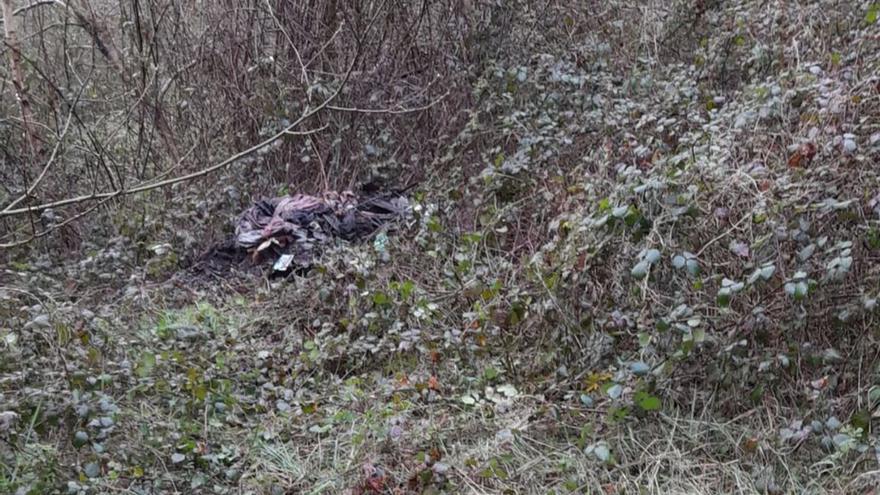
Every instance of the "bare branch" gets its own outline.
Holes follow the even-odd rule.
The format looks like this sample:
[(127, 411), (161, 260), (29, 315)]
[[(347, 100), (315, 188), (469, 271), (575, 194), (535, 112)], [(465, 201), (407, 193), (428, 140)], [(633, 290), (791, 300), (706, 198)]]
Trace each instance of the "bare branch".
[(58, 152), (68, 132), (74, 113), (75, 106), (71, 105), (63, 130), (59, 136), (48, 160), (39, 175), (27, 190), (20, 196), (3, 209), (4, 212), (12, 209), (30, 196), (36, 189), (45, 177), (48, 171), (55, 161)]
[(12, 15), (19, 15), (23, 14), (32, 9), (45, 5), (50, 5), (55, 4), (60, 6), (63, 8), (67, 8), (66, 4), (59, 0), (40, 0), (19, 8), (14, 11)]
[(85, 216), (117, 196), (121, 194), (121, 192), (116, 192), (118, 193), (106, 197), (102, 200), (83, 211), (73, 216), (58, 224), (50, 226), (50, 227), (42, 231), (36, 233), (23, 240), (0, 244), (0, 249), (6, 249), (21, 246), (29, 243), (38, 238), (43, 237), (71, 223), (76, 220)]
[(328, 109), (336, 111), (370, 114), (403, 114), (419, 112), (429, 109), (447, 97), (451, 93), (448, 91), (428, 104), (418, 107), (414, 107), (395, 109), (396, 108), (372, 109), (345, 107), (341, 107), (332, 105), (328, 105)]
[[(186, 175), (149, 184), (144, 184), (128, 189), (122, 189), (110, 192), (94, 193), (38, 205), (15, 209), (0, 211), (0, 218), (38, 212), (51, 208), (55, 208), (84, 202), (140, 193), (174, 184), (188, 181), (205, 176), (240, 160), (268, 146), (284, 136), (292, 133), (297, 134), (293, 129), (328, 106), (341, 92), (347, 83), (359, 57), (359, 53), (355, 57), (338, 87), (329, 97), (316, 107), (303, 113), (297, 120), (267, 139), (247, 149), (237, 153), (214, 165)], [(308, 133), (310, 131), (305, 131), (298, 134)], [(318, 129), (312, 132), (317, 132), (322, 129)]]
[(300, 53), (289, 33), (284, 28), (274, 11), (269, 0), (266, 0), (266, 5), (273, 20), (288, 42), (295, 55), (301, 70), (301, 75), (303, 82), (306, 86), (308, 95), (311, 96), (311, 84), (309, 80), (306, 66), (303, 61)]

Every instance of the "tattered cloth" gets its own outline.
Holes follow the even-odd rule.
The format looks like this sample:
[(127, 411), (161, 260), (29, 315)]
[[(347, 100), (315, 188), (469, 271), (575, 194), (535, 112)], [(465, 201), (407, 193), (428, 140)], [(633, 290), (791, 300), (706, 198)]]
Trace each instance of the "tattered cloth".
[(362, 240), (371, 236), (384, 225), (401, 217), (407, 212), (409, 204), (405, 196), (395, 193), (388, 193), (362, 198), (349, 191), (340, 193), (328, 192), (319, 197), (301, 194), (261, 200), (245, 211), (238, 219), (235, 235), (235, 243), (238, 248), (250, 251), (256, 255), (276, 258), (275, 270), (286, 271), (293, 261), (300, 265), (308, 264), (317, 246), (338, 238), (348, 241)]
[(297, 194), (261, 200), (255, 203), (238, 217), (234, 236), (212, 246), (198, 258), (191, 268), (192, 273), (219, 275), (229, 273), (231, 268), (236, 267), (248, 270), (271, 261), (274, 273), (286, 273), (295, 268), (307, 268), (321, 248), (339, 239), (351, 242), (366, 240), (378, 234), (380, 229), (391, 227), (395, 221), (407, 215), (410, 209), (409, 202), (404, 194), (407, 189), (360, 197), (350, 191), (325, 193), (320, 196)]
[(330, 237), (337, 237), (350, 241), (367, 237), (388, 222), (397, 219), (406, 211), (407, 203), (406, 198), (389, 194), (360, 201), (353, 193), (346, 191), (341, 194), (327, 193), (322, 198), (301, 194), (261, 200), (243, 213), (239, 219), (236, 230), (236, 241), (239, 246), (245, 248), (257, 247), (267, 241), (281, 237), (288, 237), (300, 241), (316, 240), (323, 241)]

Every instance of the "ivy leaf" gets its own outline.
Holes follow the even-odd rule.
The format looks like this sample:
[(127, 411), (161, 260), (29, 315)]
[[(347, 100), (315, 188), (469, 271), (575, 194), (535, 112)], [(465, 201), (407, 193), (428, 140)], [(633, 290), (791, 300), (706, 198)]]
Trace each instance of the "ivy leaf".
[(733, 293), (738, 292), (744, 288), (744, 284), (741, 282), (739, 282), (725, 278), (722, 281), (722, 288), (728, 289)]
[(389, 297), (383, 292), (375, 292), (373, 295), (373, 301), (375, 305), (380, 306), (385, 306), (390, 305), (391, 302)]
[(201, 473), (196, 473), (193, 477), (191, 481), (191, 488), (196, 489), (202, 486), (206, 483), (207, 479), (205, 475)]
[[(868, 395), (868, 399), (869, 407), (874, 408), (880, 408), (880, 386), (875, 385), (869, 390)], [(880, 409), (878, 409), (877, 413), (880, 413)]]
[(644, 391), (637, 391), (634, 396), (634, 400), (637, 406), (644, 411), (648, 412), (652, 411), (656, 411), (660, 409), (662, 404), (659, 398)]
[(484, 371), (483, 376), (487, 381), (491, 381), (495, 380), (498, 376), (499, 374), (498, 370), (491, 366), (488, 366)]
[(699, 263), (695, 258), (687, 259), (686, 266), (687, 270), (690, 275), (695, 276), (699, 274), (700, 270)]
[(646, 261), (650, 264), (654, 264), (661, 258), (661, 254), (659, 250), (655, 249), (651, 249), (646, 252), (644, 257), (644, 261)]
[(607, 445), (603, 443), (604, 444), (599, 444), (594, 447), (592, 451), (596, 458), (603, 462), (608, 462), (611, 456), (610, 454), (610, 450)]
[(643, 260), (638, 263), (632, 268), (631, 273), (632, 277), (638, 279), (643, 279), (647, 276), (650, 265), (647, 261)]
[(748, 285), (752, 285), (761, 280), (765, 281), (770, 280), (775, 273), (776, 269), (775, 264), (769, 263), (758, 268), (751, 274), (747, 280)]
[(785, 292), (796, 300), (799, 301), (804, 299), (807, 295), (809, 291), (809, 287), (807, 283), (801, 279), (797, 281), (791, 282), (786, 283), (784, 287)]
[(497, 391), (502, 394), (508, 398), (512, 398), (517, 396), (518, 392), (514, 386), (509, 384), (505, 384), (497, 387)]
[(77, 449), (85, 445), (89, 440), (89, 436), (87, 432), (83, 431), (77, 431), (75, 435), (74, 434), (73, 444)]
[(150, 375), (156, 364), (156, 356), (149, 352), (145, 352), (141, 354), (141, 356), (136, 371), (139, 377), (144, 378)]
[(650, 366), (644, 362), (639, 361), (637, 362), (632, 362), (629, 366), (630, 370), (634, 375), (639, 376), (647, 375), (650, 371)]
[(680, 269), (685, 267), (687, 263), (687, 261), (683, 255), (677, 255), (673, 257), (672, 262), (673, 267), (677, 269)]
[(614, 384), (607, 389), (606, 392), (611, 399), (617, 399), (621, 397), (623, 390), (622, 386), (618, 384)]
[(873, 2), (869, 8), (866, 14), (865, 19), (866, 24), (872, 24), (876, 23), (880, 14), (880, 2)]
[(727, 307), (729, 306), (732, 293), (728, 288), (721, 288), (718, 292), (716, 298), (716, 303), (721, 307)]
[(401, 296), (404, 300), (408, 299), (413, 292), (415, 287), (413, 282), (407, 279), (400, 287), (400, 292)]
[(816, 249), (816, 244), (811, 244), (801, 249), (797, 254), (797, 256), (800, 261), (805, 261), (811, 257), (814, 253)]

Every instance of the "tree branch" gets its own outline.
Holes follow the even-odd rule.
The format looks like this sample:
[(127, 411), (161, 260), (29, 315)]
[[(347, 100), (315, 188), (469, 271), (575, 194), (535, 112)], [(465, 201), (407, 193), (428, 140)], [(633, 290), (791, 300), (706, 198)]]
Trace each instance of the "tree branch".
[(66, 4), (59, 0), (40, 0), (19, 8), (14, 11), (12, 15), (20, 15), (34, 8), (39, 7), (45, 5), (57, 4), (63, 8), (67, 8)]
[(65, 226), (74, 221), (90, 213), (102, 205), (108, 202), (112, 199), (120, 194), (120, 191), (118, 193), (107, 197), (83, 211), (73, 216), (58, 224), (50, 226), (50, 227), (42, 231), (38, 232), (23, 240), (0, 244), (0, 249), (6, 249), (21, 246), (29, 243), (38, 238), (45, 236), (58, 229)]
[(376, 109), (364, 108), (344, 107), (329, 105), (327, 108), (331, 110), (345, 112), (371, 114), (403, 114), (419, 112), (429, 109), (434, 106), (448, 96), (451, 93), (448, 91), (436, 99), (425, 105), (417, 107), (410, 107), (397, 109), (393, 108), (380, 108)]
[(51, 208), (55, 208), (84, 202), (140, 193), (174, 184), (188, 181), (205, 176), (240, 160), (266, 147), (286, 135), (303, 135), (318, 132), (325, 127), (314, 130), (297, 132), (293, 129), (328, 106), (337, 98), (348, 81), (359, 57), (359, 52), (352, 62), (336, 90), (320, 104), (311, 110), (307, 110), (295, 121), (267, 139), (247, 149), (233, 155), (214, 165), (186, 175), (149, 184), (144, 184), (128, 189), (122, 189), (110, 192), (94, 193), (42, 204), (15, 209), (7, 209), (0, 212), (0, 218), (39, 212)]
[[(75, 106), (76, 101), (71, 106), (63, 129), (56, 143), (48, 160), (39, 175), (23, 194), (6, 206), (2, 211), (5, 212), (10, 210), (29, 197), (36, 189), (45, 177), (56, 159), (58, 151), (62, 144), (69, 129), (70, 124), (74, 114)], [(76, 96), (78, 101), (79, 95)]]

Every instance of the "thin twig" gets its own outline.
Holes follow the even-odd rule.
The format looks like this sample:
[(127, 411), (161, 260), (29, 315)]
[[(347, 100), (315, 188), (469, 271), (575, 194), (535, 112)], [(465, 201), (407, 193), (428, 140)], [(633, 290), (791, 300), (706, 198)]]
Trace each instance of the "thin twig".
[(88, 214), (117, 196), (121, 195), (124, 191), (118, 191), (114, 194), (103, 198), (102, 200), (76, 215), (73, 216), (63, 222), (52, 226), (42, 231), (38, 232), (23, 240), (9, 243), (0, 244), (0, 249), (12, 248), (27, 244), (38, 238), (43, 237), (56, 230), (67, 225), (76, 220)]
[(9, 211), (30, 196), (43, 180), (56, 159), (58, 151), (61, 146), (68, 131), (74, 112), (75, 106), (71, 105), (65, 125), (56, 143), (47, 162), (39, 175), (28, 189), (20, 196), (3, 209), (3, 212)]
[(40, 0), (35, 2), (17, 9), (13, 13), (13, 15), (20, 15), (32, 9), (43, 5), (47, 5), (56, 4), (64, 8), (68, 8), (66, 4), (59, 0)]
[(287, 40), (290, 46), (293, 51), (300, 66), (302, 78), (307, 90), (306, 92), (309, 97), (311, 96), (311, 84), (308, 77), (307, 68), (302, 59), (301, 55), (289, 33), (284, 28), (282, 24), (275, 14), (274, 10), (271, 5), (270, 1), (266, 0), (266, 5), (269, 10), (270, 15), (277, 26)]
[(347, 107), (342, 107), (331, 105), (327, 105), (329, 110), (369, 114), (403, 114), (419, 112), (429, 109), (447, 97), (451, 93), (448, 91), (428, 104), (418, 107), (414, 107), (398, 109), (386, 108), (374, 109)]
[(282, 137), (291, 133), (293, 129), (307, 119), (313, 116), (328, 106), (340, 93), (342, 89), (348, 81), (357, 60), (357, 55), (346, 73), (342, 81), (335, 91), (319, 105), (300, 116), (297, 120), (267, 139), (247, 149), (237, 153), (216, 164), (198, 171), (182, 176), (150, 184), (137, 186), (130, 189), (84, 195), (48, 203), (0, 212), (0, 218), (37, 212), (47, 209), (75, 204), (87, 201), (140, 193), (174, 184), (188, 181), (205, 176), (254, 153), (270, 145)]
[(743, 217), (738, 221), (730, 228), (723, 233), (717, 236), (706, 243), (694, 256), (698, 257), (710, 247), (711, 245), (727, 236), (735, 230), (746, 220), (752, 217), (751, 212)]

